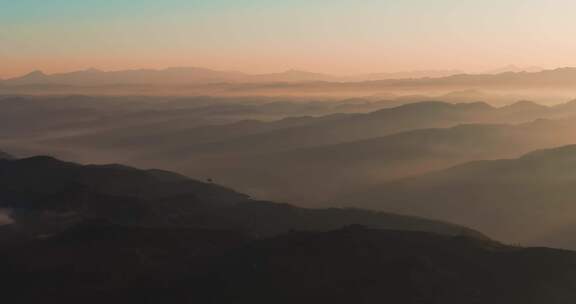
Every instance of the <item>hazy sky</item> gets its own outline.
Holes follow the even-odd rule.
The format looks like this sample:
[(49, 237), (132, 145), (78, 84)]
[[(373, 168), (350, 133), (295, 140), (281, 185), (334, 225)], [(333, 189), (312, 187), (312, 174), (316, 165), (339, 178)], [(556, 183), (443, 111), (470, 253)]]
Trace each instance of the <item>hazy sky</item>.
[(144, 67), (197, 66), (253, 72), (268, 72), (294, 68), (333, 73), (381, 72), (422, 69), (454, 69), (475, 70), (488, 69), (510, 64), (550, 67), (576, 65), (576, 1), (572, 0), (49, 0), (0, 0), (0, 77), (8, 77), (38, 69), (56, 72), (94, 67), (107, 70)]

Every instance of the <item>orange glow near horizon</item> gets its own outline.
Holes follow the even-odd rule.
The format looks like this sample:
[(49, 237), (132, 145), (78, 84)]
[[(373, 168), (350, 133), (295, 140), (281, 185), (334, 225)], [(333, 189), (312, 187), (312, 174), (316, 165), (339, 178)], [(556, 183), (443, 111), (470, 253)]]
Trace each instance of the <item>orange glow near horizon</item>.
[(469, 72), (484, 71), (508, 65), (549, 67), (576, 66), (576, 44), (573, 40), (576, 28), (572, 13), (576, 8), (576, 2), (565, 0), (543, 0), (473, 1), (439, 0), (434, 1), (404, 0), (359, 2), (350, 0), (294, 0), (290, 1), (270, 0), (189, 0), (143, 1), (127, 0), (104, 0), (97, 4), (66, 0), (43, 1), (35, 0), (20, 0), (3, 6), (0, 12), (0, 78), (20, 76), (34, 70), (56, 73), (94, 68), (106, 70), (191, 66), (256, 73), (266, 73), (294, 69), (335, 74), (353, 74), (391, 72), (415, 70), (461, 70)]

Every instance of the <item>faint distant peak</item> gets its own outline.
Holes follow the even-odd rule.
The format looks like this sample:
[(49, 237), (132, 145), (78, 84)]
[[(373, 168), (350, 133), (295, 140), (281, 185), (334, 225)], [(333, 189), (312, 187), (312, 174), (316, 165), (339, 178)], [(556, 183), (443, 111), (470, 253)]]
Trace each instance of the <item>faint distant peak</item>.
[(42, 71), (40, 70), (35, 70), (21, 77), (24, 78), (33, 78), (40, 77), (45, 78), (43, 77), (48, 77), (48, 75)]
[(539, 109), (546, 108), (546, 106), (537, 103), (532, 101), (526, 100), (521, 100), (514, 103), (505, 106), (504, 108), (511, 109)]
[(10, 79), (7, 79), (7, 81), (12, 82), (16, 82), (16, 84), (30, 84), (43, 83), (49, 80), (50, 79), (50, 75), (48, 75), (42, 71), (40, 70), (35, 70), (31, 72), (22, 76)]

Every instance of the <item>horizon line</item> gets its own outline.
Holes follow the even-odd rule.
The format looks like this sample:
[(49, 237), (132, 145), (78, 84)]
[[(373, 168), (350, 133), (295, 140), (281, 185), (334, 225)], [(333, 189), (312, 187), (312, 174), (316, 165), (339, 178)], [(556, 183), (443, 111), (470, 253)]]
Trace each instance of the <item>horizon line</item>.
[[(475, 71), (468, 71), (461, 69), (427, 69), (399, 70), (379, 72), (377, 71), (361, 73), (332, 73), (303, 69), (293, 68), (257, 73), (253, 73), (240, 70), (230, 69), (224, 69), (201, 66), (188, 65), (184, 66), (167, 66), (158, 68), (150, 67), (135, 68), (115, 69), (104, 69), (92, 67), (55, 72), (46, 72), (42, 69), (33, 69), (29, 72), (12, 76), (0, 76), (0, 81), (11, 80), (21, 78), (37, 73), (47, 76), (63, 75), (84, 72), (114, 73), (123, 72), (131, 72), (146, 71), (159, 72), (180, 69), (192, 69), (226, 73), (234, 73), (243, 74), (247, 76), (261, 76), (279, 74), (283, 74), (293, 72), (315, 74), (330, 77), (353, 77), (377, 75), (413, 73), (446, 73), (451, 75), (439, 76), (438, 78), (454, 75), (494, 75), (511, 72), (514, 73), (533, 73), (565, 69), (576, 68), (576, 66), (561, 66), (555, 67), (521, 66), (513, 64), (497, 68)], [(507, 69), (516, 69), (519, 71), (508, 71), (496, 72), (499, 70), (504, 70)]]

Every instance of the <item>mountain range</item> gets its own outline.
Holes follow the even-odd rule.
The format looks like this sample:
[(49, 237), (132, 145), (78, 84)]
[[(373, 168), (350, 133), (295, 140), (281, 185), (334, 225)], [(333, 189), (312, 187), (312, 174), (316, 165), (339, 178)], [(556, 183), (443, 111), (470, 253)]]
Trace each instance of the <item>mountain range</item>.
[[(181, 85), (231, 83), (293, 83), (316, 82), (366, 82), (384, 80), (394, 80), (403, 79), (407, 81), (414, 81), (421, 79), (427, 81), (438, 78), (456, 79), (474, 76), (458, 70), (430, 70), (387, 73), (377, 73), (352, 76), (340, 76), (297, 70), (289, 70), (284, 72), (263, 74), (251, 74), (233, 71), (224, 71), (195, 67), (173, 67), (164, 69), (144, 69), (109, 71), (104, 71), (92, 68), (84, 70), (63, 73), (47, 74), (39, 70), (33, 71), (23, 76), (1, 80), (0, 85), (11, 86), (49, 85), (82, 86), (138, 85)], [(519, 78), (527, 73), (538, 74), (544, 70), (537, 68), (523, 68), (512, 65), (487, 72), (476, 77), (485, 77), (489, 75), (498, 76), (503, 73), (509, 76), (516, 73)], [(564, 69), (557, 69), (558, 73)]]
[[(269, 121), (255, 119), (234, 121), (243, 115), (261, 115), (284, 108), (291, 112), (322, 108), (318, 106), (295, 103), (289, 104), (238, 105), (215, 100), (202, 101), (199, 106), (183, 107), (182, 103), (193, 101), (179, 100), (161, 103), (153, 99), (142, 105), (114, 99), (102, 101), (84, 97), (69, 97), (63, 103), (60, 99), (34, 100), (22, 99), (7, 101), (0, 117), (4, 119), (5, 127), (0, 133), (12, 152), (47, 151), (58, 156), (82, 161), (119, 162), (144, 167), (159, 167), (177, 171), (199, 179), (209, 178), (262, 198), (316, 206), (328, 206), (342, 194), (368, 186), (444, 168), (468, 161), (518, 156), (533, 150), (576, 143), (573, 136), (576, 125), (576, 108), (573, 101), (550, 107), (523, 100), (500, 108), (483, 103), (420, 102), (364, 113), (344, 113), (319, 116), (298, 116)], [(19, 123), (25, 119), (32, 122), (25, 125)]]
[[(208, 176), (259, 196), (289, 201), (316, 204), (330, 201), (342, 191), (447, 167), (466, 161), (518, 156), (532, 150), (575, 143), (572, 135), (575, 128), (573, 103), (547, 107), (528, 102), (520, 102), (501, 108), (495, 108), (482, 103), (464, 104), (452, 104), (436, 102), (424, 102), (362, 114), (350, 114), (262, 123), (248, 123), (176, 132), (166, 132), (165, 136), (110, 132), (63, 138), (49, 144), (62, 144), (66, 146), (118, 151), (137, 150), (142, 152), (131, 160), (138, 164), (151, 164), (176, 170), (198, 177)], [(159, 144), (151, 148), (152, 141)]]
[(2, 80), (0, 84), (13, 86), (34, 85), (54, 85), (87, 86), (124, 85), (146, 84), (150, 85), (187, 84), (234, 83), (244, 82), (248, 83), (255, 82), (293, 82), (316, 81), (326, 81), (333, 78), (327, 75), (303, 71), (291, 70), (285, 72), (257, 75), (231, 71), (222, 71), (192, 67), (174, 67), (160, 70), (148, 69), (111, 71), (103, 71), (95, 69), (90, 69), (66, 73), (48, 74), (38, 70), (19, 77)]

